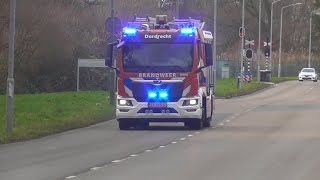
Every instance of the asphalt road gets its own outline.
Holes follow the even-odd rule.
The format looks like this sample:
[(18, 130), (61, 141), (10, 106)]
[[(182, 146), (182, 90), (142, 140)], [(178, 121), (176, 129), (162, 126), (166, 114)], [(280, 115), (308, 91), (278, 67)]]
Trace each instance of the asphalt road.
[(320, 130), (320, 83), (294, 81), (283, 83), (271, 89), (248, 96), (226, 100), (217, 100), (217, 118), (219, 122), (217, 127), (199, 131), (190, 131), (180, 127), (155, 127), (150, 130), (124, 131), (118, 131), (115, 121), (112, 121), (83, 129), (68, 132), (28, 142), (0, 146), (0, 180), (26, 179), (31, 180), (46, 179), (78, 179), (103, 180), (107, 179), (118, 180), (164, 179), (181, 180), (193, 180), (197, 179), (206, 180), (268, 180), (272, 179), (291, 180), (318, 180), (320, 176)]

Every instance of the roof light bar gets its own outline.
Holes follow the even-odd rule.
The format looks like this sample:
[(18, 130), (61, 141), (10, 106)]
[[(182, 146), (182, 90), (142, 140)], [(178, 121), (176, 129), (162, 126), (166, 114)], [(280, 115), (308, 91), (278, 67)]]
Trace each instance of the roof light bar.
[(130, 28), (127, 27), (123, 28), (123, 31), (124, 35), (131, 36), (135, 36), (137, 33), (137, 29), (135, 28)]
[(193, 28), (181, 28), (181, 34), (186, 35), (193, 35), (195, 32), (195, 28), (191, 27)]

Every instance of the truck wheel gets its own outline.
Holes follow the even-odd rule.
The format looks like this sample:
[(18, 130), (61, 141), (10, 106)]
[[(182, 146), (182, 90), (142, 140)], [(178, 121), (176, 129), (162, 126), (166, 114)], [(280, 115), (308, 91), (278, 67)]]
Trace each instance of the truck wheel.
[(207, 122), (205, 115), (206, 117), (205, 110), (206, 109), (202, 108), (202, 115), (201, 117), (203, 118), (199, 119), (195, 119), (191, 121), (191, 128), (194, 130), (199, 130), (204, 129), (202, 128), (206, 125), (204, 124), (209, 125), (205, 123)]
[(209, 118), (207, 118), (203, 125), (205, 127), (211, 127), (211, 117)]
[(205, 127), (211, 127), (211, 121), (205, 121), (204, 126)]
[(191, 123), (191, 128), (194, 130), (199, 130), (203, 129), (203, 120), (201, 119), (194, 119)]
[(317, 80), (314, 80), (314, 82), (317, 82)]
[(118, 121), (119, 125), (119, 129), (122, 130), (129, 130), (132, 125), (132, 123), (128, 122), (128, 120), (123, 119), (119, 119)]
[(203, 127), (210, 127), (211, 125), (211, 117), (207, 118), (206, 117), (206, 112), (204, 108), (202, 114), (203, 123)]

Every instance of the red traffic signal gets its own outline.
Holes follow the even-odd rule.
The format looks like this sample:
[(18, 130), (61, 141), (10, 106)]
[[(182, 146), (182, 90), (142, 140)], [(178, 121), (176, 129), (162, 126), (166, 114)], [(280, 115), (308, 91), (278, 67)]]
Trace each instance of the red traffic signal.
[(239, 37), (241, 38), (245, 36), (245, 28), (241, 27), (239, 29)]

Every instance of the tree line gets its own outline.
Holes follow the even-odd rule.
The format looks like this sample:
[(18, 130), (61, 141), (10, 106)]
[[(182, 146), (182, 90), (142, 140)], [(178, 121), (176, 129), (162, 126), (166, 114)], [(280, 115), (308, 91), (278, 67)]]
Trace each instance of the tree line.
[[(104, 22), (111, 13), (110, 0), (17, 0), (16, 23), (15, 76), (16, 93), (32, 93), (70, 91), (76, 90), (77, 58), (104, 58), (107, 34), (104, 28)], [(237, 58), (239, 49), (239, 43), (238, 30), (241, 24), (241, 0), (218, 0), (219, 5), (218, 12), (218, 55)], [(283, 47), (285, 52), (293, 52), (306, 53), (308, 46), (308, 21), (310, 11), (320, 6), (320, 0), (305, 0), (303, 5), (286, 11), (285, 15)], [(159, 8), (159, 0), (115, 0), (116, 16), (120, 18), (125, 26), (126, 21), (130, 21), (135, 13), (139, 16), (162, 14), (168, 14), (171, 19), (175, 14), (175, 8), (170, 6), (166, 8)], [(9, 8), (10, 0), (0, 0), (0, 95), (6, 92), (9, 24)], [(213, 19), (213, 0), (183, 0), (180, 9), (181, 17), (186, 18), (192, 17), (206, 21), (208, 29), (212, 31)], [(90, 69), (81, 69), (81, 85), (84, 89), (99, 88), (109, 90), (112, 83), (110, 76), (111, 71), (104, 68), (100, 69), (94, 68)], [(248, 38), (257, 39), (258, 35), (258, 0), (247, 0), (246, 7), (246, 25)], [(262, 37), (267, 39), (270, 29), (270, 18), (271, 0), (263, 0)], [(275, 6), (274, 23), (274, 41), (279, 42), (279, 25), (280, 7), (292, 3), (302, 1), (296, 0), (284, 0)], [(315, 29), (320, 29), (320, 18), (315, 16)], [(318, 42), (314, 41), (315, 52), (317, 52)], [(313, 38), (318, 40), (318, 34), (314, 33)]]

